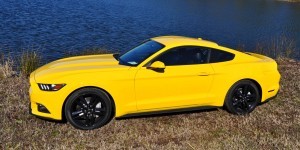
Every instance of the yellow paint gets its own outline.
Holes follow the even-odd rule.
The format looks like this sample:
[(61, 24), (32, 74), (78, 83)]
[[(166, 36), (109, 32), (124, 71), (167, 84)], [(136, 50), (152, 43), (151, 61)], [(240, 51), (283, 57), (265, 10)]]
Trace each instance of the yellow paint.
[[(104, 90), (111, 95), (116, 107), (116, 117), (133, 113), (154, 111), (201, 106), (223, 106), (225, 97), (231, 86), (236, 82), (243, 79), (250, 79), (255, 81), (261, 86), (262, 92), (262, 102), (267, 99), (276, 95), (279, 89), (279, 85), (280, 75), (277, 70), (277, 65), (274, 60), (265, 56), (251, 53), (251, 55), (220, 46), (216, 43), (200, 39), (174, 36), (165, 36), (163, 37), (157, 37), (152, 39), (166, 46), (162, 49), (148, 58), (136, 67), (119, 65), (117, 60), (111, 54), (101, 55), (70, 57), (52, 62), (38, 69), (31, 74), (30, 79), (30, 96), (32, 113), (39, 116), (46, 117), (58, 120), (62, 119), (63, 104), (69, 95), (76, 90), (85, 87), (96, 87)], [(158, 62), (152, 67), (165, 67), (164, 72), (158, 72), (146, 67), (146, 64), (158, 55), (171, 48), (184, 45), (201, 46), (215, 48), (235, 54), (234, 60), (226, 62), (205, 64), (174, 66), (163, 66)], [(61, 90), (53, 92), (39, 90), (37, 83), (50, 84), (67, 84)], [(45, 105), (51, 114), (37, 112), (37, 103)], [(267, 92), (273, 90), (273, 92)]]

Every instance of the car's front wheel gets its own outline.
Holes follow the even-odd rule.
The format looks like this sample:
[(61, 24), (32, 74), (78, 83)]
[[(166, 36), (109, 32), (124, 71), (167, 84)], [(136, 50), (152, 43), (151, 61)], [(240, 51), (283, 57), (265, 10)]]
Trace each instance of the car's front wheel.
[(108, 123), (111, 119), (113, 112), (113, 104), (108, 95), (103, 91), (99, 89), (93, 88), (85, 88), (79, 90), (75, 92), (70, 96), (69, 97), (66, 102), (64, 111), (65, 111), (66, 118), (70, 124), (74, 126), (76, 128), (84, 130), (89, 130), (101, 127)]
[(225, 106), (229, 112), (233, 113), (234, 114), (242, 115), (247, 114), (253, 111), (260, 101), (260, 98), (261, 96), (259, 92), (258, 88), (252, 81), (248, 80), (242, 80), (240, 81), (239, 81), (232, 86), (228, 92), (225, 101)]

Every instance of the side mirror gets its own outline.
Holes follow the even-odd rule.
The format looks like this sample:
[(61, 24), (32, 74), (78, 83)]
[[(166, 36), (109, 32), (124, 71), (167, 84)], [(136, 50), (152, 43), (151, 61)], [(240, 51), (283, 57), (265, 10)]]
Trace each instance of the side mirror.
[(148, 67), (146, 68), (151, 69), (155, 69), (153, 70), (157, 69), (162, 70), (166, 68), (164, 67), (166, 67), (164, 63), (160, 61), (156, 61), (154, 62)]

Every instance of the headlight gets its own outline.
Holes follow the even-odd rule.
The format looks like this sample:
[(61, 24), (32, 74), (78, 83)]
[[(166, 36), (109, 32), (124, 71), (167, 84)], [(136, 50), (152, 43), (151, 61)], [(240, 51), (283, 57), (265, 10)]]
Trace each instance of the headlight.
[(40, 89), (40, 90), (45, 91), (57, 91), (64, 87), (66, 84), (41, 84), (39, 83), (38, 85)]

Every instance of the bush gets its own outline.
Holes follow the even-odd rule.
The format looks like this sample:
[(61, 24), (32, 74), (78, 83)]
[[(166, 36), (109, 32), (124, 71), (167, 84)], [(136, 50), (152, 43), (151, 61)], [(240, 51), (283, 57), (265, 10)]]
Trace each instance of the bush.
[(10, 77), (16, 73), (16, 72), (12, 70), (14, 70), (13, 67), (14, 64), (13, 59), (9, 58), (11, 57), (5, 58), (5, 57), (3, 53), (1, 53), (0, 56), (0, 79), (6, 78)]
[(22, 75), (26, 75), (27, 76), (41, 65), (41, 56), (36, 52), (38, 51), (32, 50), (26, 50), (25, 52), (24, 50), (20, 56), (20, 62), (19, 66), (20, 72)]
[(270, 43), (269, 44), (259, 43), (258, 43), (254, 52), (266, 55), (271, 57), (274, 58), (284, 57), (289, 58), (294, 58), (298, 56), (299, 54), (296, 53), (296, 44), (294, 40), (290, 39), (285, 36), (280, 36), (282, 37), (272, 39)]

